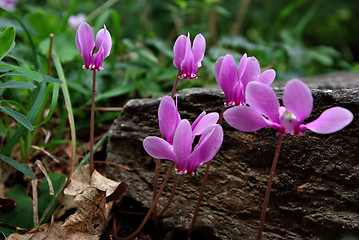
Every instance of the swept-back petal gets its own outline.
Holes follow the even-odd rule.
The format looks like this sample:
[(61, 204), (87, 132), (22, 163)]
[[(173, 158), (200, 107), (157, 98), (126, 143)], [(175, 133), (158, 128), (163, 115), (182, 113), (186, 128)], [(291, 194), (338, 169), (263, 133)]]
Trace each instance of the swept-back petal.
[[(173, 148), (177, 161), (177, 165), (186, 165), (189, 156), (192, 150), (192, 131), (191, 126), (187, 119), (183, 119), (185, 120), (181, 120), (177, 127), (173, 140)], [(180, 170), (182, 168), (179, 166)]]
[(245, 70), (247, 62), (247, 54), (245, 53), (242, 57), (239, 63), (238, 70), (238, 75), (239, 79), (241, 79)]
[(300, 122), (304, 121), (311, 114), (313, 107), (313, 98), (310, 90), (308, 86), (301, 81), (297, 79), (293, 79), (288, 82), (284, 87), (283, 100), (283, 104), (286, 110), (294, 114)]
[(256, 111), (252, 108), (247, 106), (241, 105), (242, 106), (237, 106), (229, 109), (224, 112), (224, 118), (227, 122), (230, 125), (238, 130), (246, 132), (253, 132), (258, 130), (269, 125), (268, 124), (267, 122), (261, 114)]
[(158, 137), (154, 137), (150, 136), (151, 137), (146, 137), (143, 142), (143, 145), (145, 150), (148, 154), (154, 158), (162, 159), (166, 159), (174, 161), (176, 160), (172, 145), (171, 145), (166, 141), (163, 139)]
[(258, 81), (259, 82), (260, 82), (269, 86), (273, 83), (274, 79), (275, 79), (276, 73), (274, 69), (269, 69), (260, 74)]
[(220, 80), (219, 75), (220, 77), (220, 70), (222, 66), (224, 58), (223, 56), (221, 57), (219, 57), (216, 62), (215, 65), (215, 78), (219, 86), (221, 86)]
[(85, 23), (87, 22), (82, 22), (77, 30), (76, 35), (75, 42), (80, 54), (83, 58), (85, 63), (85, 67), (87, 68), (91, 65), (92, 59), (92, 53), (95, 45), (94, 34), (92, 29), (89, 24)]
[(224, 57), (224, 58), (219, 71), (217, 82), (225, 94), (227, 98), (227, 100), (230, 100), (232, 93), (232, 91), (235, 85), (238, 80), (237, 70), (235, 62), (232, 56), (228, 54)]
[(104, 58), (106, 58), (110, 53), (112, 45), (112, 41), (111, 36), (105, 25), (104, 24), (104, 28), (100, 30), (99, 31), (96, 36), (96, 45), (98, 49), (101, 49), (101, 47), (104, 51)]
[(279, 111), (280, 105), (277, 96), (270, 86), (257, 82), (250, 82), (247, 87), (246, 94), (246, 98), (249, 105), (258, 112), (269, 118), (272, 122), (279, 123)]
[(173, 49), (174, 53), (174, 59), (173, 63), (176, 68), (179, 69), (181, 68), (181, 64), (184, 59), (185, 55), (186, 44), (187, 38), (185, 35), (180, 35), (175, 42)]
[(255, 57), (249, 57), (248, 59), (247, 57), (245, 69), (241, 79), (244, 88), (246, 88), (247, 84), (252, 81), (257, 81), (258, 78), (261, 71), (260, 69), (260, 65), (258, 61)]
[(209, 127), (208, 127), (206, 131), (204, 132), (194, 150), (190, 156), (189, 158), (188, 171), (189, 174), (193, 173), (194, 170), (198, 168), (198, 166), (213, 159), (214, 155), (215, 156), (219, 149), (223, 141), (223, 130), (221, 126), (217, 124), (215, 124)]
[(192, 125), (192, 134), (193, 136), (197, 135), (201, 135), (207, 127), (211, 125), (216, 124), (219, 118), (219, 114), (215, 112), (207, 114), (206, 114), (197, 122), (195, 121)]
[(165, 96), (161, 101), (158, 111), (158, 115), (160, 132), (164, 135), (167, 141), (171, 144), (172, 144), (175, 131), (180, 120), (180, 117), (177, 108), (173, 99), (169, 96)]
[(195, 38), (193, 42), (192, 50), (194, 58), (194, 63), (199, 65), (197, 66), (199, 67), (201, 66), (201, 62), (203, 59), (205, 51), (206, 45), (205, 39), (202, 34), (198, 34)]
[(180, 70), (182, 74), (181, 74), (180, 78), (187, 78), (189, 79), (196, 78), (196, 72), (198, 68), (194, 63), (194, 57), (191, 48), (191, 43), (189, 37), (189, 35), (186, 41), (185, 55), (183, 60), (181, 66)]
[(344, 108), (340, 107), (334, 107), (324, 111), (319, 117), (319, 118), (305, 125), (306, 128), (314, 132), (321, 134), (326, 134), (333, 133), (342, 129), (352, 122), (352, 121), (354, 117), (352, 113), (348, 110)]

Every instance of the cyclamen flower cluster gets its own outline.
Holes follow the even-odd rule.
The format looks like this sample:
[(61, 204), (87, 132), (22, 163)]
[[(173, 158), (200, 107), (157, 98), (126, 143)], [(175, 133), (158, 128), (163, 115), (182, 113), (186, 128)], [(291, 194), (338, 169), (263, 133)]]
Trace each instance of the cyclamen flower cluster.
[[(176, 170), (178, 174), (194, 174), (195, 170), (202, 164), (211, 160), (217, 153), (223, 141), (223, 131), (221, 126), (216, 123), (219, 117), (218, 113), (210, 113), (202, 112), (193, 123), (192, 126), (187, 119), (182, 120), (177, 109), (177, 105), (170, 96), (165, 96), (161, 101), (158, 112), (159, 124), (161, 133), (165, 136), (165, 140), (161, 138), (152, 136), (146, 137), (143, 142), (143, 146), (148, 154), (155, 158), (171, 160), (176, 163), (178, 167)], [(195, 137), (199, 135), (201, 136), (198, 142), (192, 152), (192, 147)]]
[(96, 43), (94, 37), (94, 33), (91, 27), (86, 22), (82, 22), (78, 28), (75, 41), (80, 54), (83, 58), (85, 63), (83, 66), (84, 69), (95, 70), (99, 71), (103, 69), (102, 64), (105, 58), (109, 56), (112, 45), (112, 41), (111, 36), (109, 32), (106, 28), (106, 26), (97, 33), (96, 38)]

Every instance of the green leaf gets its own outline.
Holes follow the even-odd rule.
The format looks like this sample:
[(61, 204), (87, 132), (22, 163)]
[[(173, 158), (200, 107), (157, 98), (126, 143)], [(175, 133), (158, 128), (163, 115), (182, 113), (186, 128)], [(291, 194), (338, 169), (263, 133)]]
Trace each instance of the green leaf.
[(17, 81), (7, 81), (9, 82), (1, 83), (0, 84), (0, 89), (3, 88), (7, 88), (24, 89), (31, 89), (36, 88), (36, 85), (32, 84), (32, 83)]
[[(4, 196), (14, 199), (16, 202), (16, 206), (10, 211), (0, 213), (0, 221), (9, 224), (9, 225), (21, 227), (27, 229), (33, 229), (33, 216), (32, 199), (27, 195), (24, 187), (19, 185), (14, 185)], [(9, 235), (15, 231), (4, 228), (0, 228), (5, 235)]]
[(27, 118), (22, 114), (9, 108), (2, 106), (0, 106), (0, 110), (6, 114), (10, 115), (12, 117), (18, 122), (25, 127), (31, 131), (35, 129), (33, 127)]
[[(35, 179), (35, 175), (34, 174), (27, 164), (22, 164), (15, 160), (2, 154), (0, 154), (0, 159), (7, 163), (8, 164), (12, 166), (29, 177), (33, 179)], [(0, 216), (2, 215), (1, 213)]]
[[(42, 104), (43, 104), (46, 93), (46, 83), (42, 82), (40, 90), (37, 97), (28, 114), (27, 117), (30, 122), (30, 123), (34, 123), (36, 117), (41, 109)], [(20, 140), (20, 139), (26, 131), (26, 127), (20, 126), (16, 131), (12, 138), (7, 143), (1, 151), (2, 154), (6, 155), (10, 154), (10, 153), (13, 148)]]
[(38, 82), (42, 82), (43, 80), (43, 79), (40, 73), (31, 70), (26, 68), (14, 65), (7, 64), (5, 63), (1, 63), (0, 66), (6, 66), (10, 67), (15, 70), (21, 73), (26, 77), (30, 79)]
[(3, 31), (0, 37), (0, 60), (11, 50), (14, 45), (15, 35), (15, 28), (12, 26), (10, 26)]

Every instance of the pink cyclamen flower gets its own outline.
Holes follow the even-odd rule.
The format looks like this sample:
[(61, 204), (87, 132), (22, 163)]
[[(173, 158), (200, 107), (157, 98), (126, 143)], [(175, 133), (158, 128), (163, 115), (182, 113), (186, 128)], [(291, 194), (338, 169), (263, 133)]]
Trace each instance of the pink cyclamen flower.
[(185, 119), (180, 121), (176, 129), (173, 139), (173, 145), (161, 138), (157, 137), (146, 137), (143, 142), (143, 146), (148, 154), (155, 158), (162, 159), (167, 159), (176, 163), (178, 167), (176, 170), (178, 174), (193, 174), (198, 167), (204, 163), (212, 160), (218, 151), (223, 141), (223, 131), (221, 126), (217, 124), (212, 125), (207, 127), (202, 134), (197, 144), (192, 151), (193, 137), (193, 133), (192, 128), (188, 120)]
[(196, 73), (198, 68), (202, 66), (201, 61), (203, 60), (206, 44), (204, 37), (199, 33), (195, 38), (191, 49), (191, 45), (190, 37), (189, 32), (187, 37), (184, 35), (180, 35), (175, 42), (173, 50), (174, 50), (174, 59), (173, 64), (179, 71), (178, 75), (180, 79), (197, 79)]
[(77, 15), (71, 15), (68, 20), (68, 23), (71, 27), (76, 29), (77, 28), (81, 25), (80, 24), (86, 20), (86, 15), (84, 13), (80, 13)]
[(0, 7), (5, 9), (6, 10), (10, 11), (14, 11), (17, 3), (17, 0), (0, 0)]
[(297, 79), (293, 79), (286, 84), (284, 88), (283, 99), (282, 99), (284, 107), (280, 107), (278, 99), (274, 91), (267, 85), (257, 82), (253, 82), (248, 84), (246, 92), (247, 101), (250, 106), (237, 106), (227, 110), (224, 114), (225, 120), (233, 127), (241, 131), (248, 132), (253, 132), (267, 126), (278, 130), (277, 134), (290, 135), (302, 135), (302, 132), (308, 129), (319, 134), (329, 134), (341, 130), (353, 120), (353, 114), (347, 109), (340, 107), (334, 107), (326, 110), (315, 120), (306, 124), (301, 123), (309, 117), (313, 108), (313, 98), (309, 87), (301, 81)]
[[(166, 140), (169, 144), (173, 144), (173, 138), (178, 125), (181, 120), (180, 114), (178, 112), (177, 106), (177, 102), (175, 103), (173, 99), (169, 96), (165, 96), (161, 101), (158, 111), (159, 126), (161, 134), (164, 136)], [(193, 138), (198, 135), (201, 135), (207, 127), (214, 124), (218, 121), (219, 117), (218, 113), (211, 113), (207, 114), (204, 110), (196, 119), (191, 126), (192, 130)]]
[(242, 104), (246, 104), (246, 99), (245, 94), (248, 83), (253, 82), (259, 82), (267, 85), (271, 85), (274, 80), (276, 73), (272, 68), (261, 73), (260, 65), (258, 61), (255, 57), (247, 57), (247, 53), (243, 55), (239, 63), (238, 71), (234, 60), (231, 55), (227, 54), (226, 56), (218, 58), (215, 64), (215, 77), (218, 84), (223, 91), (226, 97), (226, 101), (225, 106), (228, 107), (237, 106)]
[(82, 22), (80, 25), (76, 33), (76, 37), (75, 42), (80, 54), (83, 58), (85, 63), (83, 66), (84, 69), (96, 70), (99, 71), (103, 69), (102, 64), (105, 58), (109, 56), (112, 44), (111, 36), (109, 32), (106, 28), (106, 26), (97, 33), (96, 37), (96, 41), (95, 43), (94, 34), (92, 29), (86, 22)]

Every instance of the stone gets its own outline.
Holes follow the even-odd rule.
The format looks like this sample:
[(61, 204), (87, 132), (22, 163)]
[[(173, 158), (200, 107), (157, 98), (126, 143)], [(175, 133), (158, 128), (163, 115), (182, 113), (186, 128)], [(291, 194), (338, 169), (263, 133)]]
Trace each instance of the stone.
[[(341, 131), (328, 135), (322, 135), (306, 131), (303, 136), (284, 136), (271, 193), (262, 239), (337, 239), (349, 235), (359, 236), (359, 109), (359, 88), (339, 89), (334, 90), (328, 89), (331, 81), (321, 80), (326, 89), (312, 89), (314, 100), (314, 109), (307, 122), (314, 120), (326, 109), (335, 106), (341, 106), (353, 112), (354, 116), (353, 122)], [(212, 237), (207, 236), (206, 239), (255, 239), (259, 219), (272, 161), (278, 138), (273, 129), (266, 128), (253, 133), (240, 132), (231, 127), (224, 121), (222, 125), (224, 130), (224, 142), (219, 152), (212, 161), (206, 189), (196, 224), (197, 234), (201, 235), (201, 229)], [(148, 136), (161, 136), (158, 127), (157, 111), (161, 98), (155, 99), (139, 99), (131, 100), (125, 105), (121, 116), (115, 120), (109, 131), (107, 161), (115, 162), (130, 167), (131, 172), (108, 165), (107, 172), (109, 177), (127, 184), (126, 196), (148, 208), (151, 205), (155, 162), (144, 150), (142, 144), (143, 139)], [(190, 224), (204, 172), (206, 166), (199, 166), (197, 176), (187, 175), (179, 175), (179, 181), (174, 200), (164, 216), (164, 220), (174, 223), (177, 229), (186, 229)], [(225, 97), (220, 89), (200, 88), (183, 90), (178, 93), (178, 106), (182, 119), (187, 118), (192, 122), (202, 111), (220, 113)], [(172, 187), (172, 176), (158, 205), (160, 209), (166, 202)], [(170, 164), (168, 160), (161, 160), (160, 177), (160, 185)], [(283, 94), (280, 82), (275, 89), (279, 97)]]

